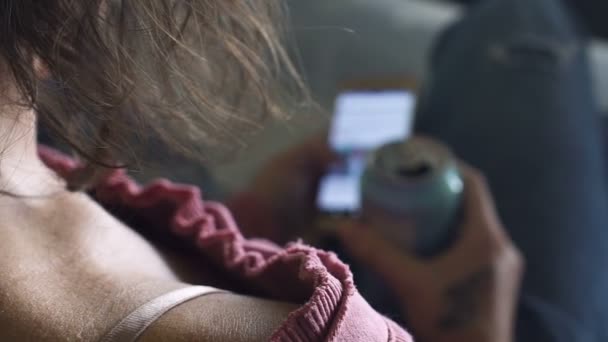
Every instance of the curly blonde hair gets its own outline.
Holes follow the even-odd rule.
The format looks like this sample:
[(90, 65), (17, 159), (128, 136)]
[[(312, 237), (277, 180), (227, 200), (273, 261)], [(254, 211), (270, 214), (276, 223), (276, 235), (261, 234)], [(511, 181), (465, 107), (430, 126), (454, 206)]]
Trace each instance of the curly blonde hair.
[[(285, 49), (282, 19), (285, 9), (281, 0), (5, 0), (0, 2), (0, 59), (7, 67), (23, 98), (23, 105), (33, 107), (37, 112), (38, 119), (52, 134), (88, 163), (87, 172), (71, 186), (81, 189), (91, 183), (100, 170), (120, 166), (132, 160), (134, 141), (141, 141), (152, 135), (192, 156), (199, 156), (210, 151), (204, 147), (223, 145), (226, 138), (233, 140), (257, 127), (264, 116), (281, 117), (284, 113), (285, 104), (293, 101), (294, 94), (305, 94), (301, 80)], [(44, 66), (44, 78), (35, 69), (36, 64)]]

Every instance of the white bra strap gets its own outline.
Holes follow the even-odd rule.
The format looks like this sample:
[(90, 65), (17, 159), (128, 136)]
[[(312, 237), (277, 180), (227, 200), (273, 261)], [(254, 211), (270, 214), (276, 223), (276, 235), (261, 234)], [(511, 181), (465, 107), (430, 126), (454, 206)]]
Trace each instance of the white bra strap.
[(149, 326), (170, 310), (181, 304), (193, 299), (209, 294), (227, 292), (215, 288), (203, 286), (192, 286), (173, 291), (156, 298), (139, 307), (126, 317), (105, 336), (99, 342), (135, 342)]

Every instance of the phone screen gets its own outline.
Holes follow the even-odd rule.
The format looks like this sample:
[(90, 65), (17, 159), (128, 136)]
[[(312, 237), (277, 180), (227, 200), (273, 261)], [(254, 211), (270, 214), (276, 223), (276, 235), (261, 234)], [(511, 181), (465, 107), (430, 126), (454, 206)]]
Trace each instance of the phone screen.
[(411, 133), (416, 102), (416, 98), (413, 92), (406, 90), (396, 90), (368, 91), (351, 90), (341, 93), (336, 100), (334, 116), (332, 122), (329, 139), (330, 146), (340, 157), (338, 162), (331, 166), (329, 172), (321, 179), (317, 202), (318, 207), (322, 212), (347, 214), (357, 211), (360, 207), (360, 181), (369, 153), (389, 142), (406, 139)]

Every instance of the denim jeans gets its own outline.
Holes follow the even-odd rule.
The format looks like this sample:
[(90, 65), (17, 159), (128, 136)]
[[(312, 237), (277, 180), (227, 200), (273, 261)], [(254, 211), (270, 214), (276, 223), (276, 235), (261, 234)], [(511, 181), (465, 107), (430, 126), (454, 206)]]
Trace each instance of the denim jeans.
[(517, 341), (527, 342), (562, 341), (592, 342), (608, 340), (608, 192), (598, 112), (592, 93), (590, 71), (584, 37), (572, 16), (558, 0), (486, 0), (472, 9), (465, 17), (447, 30), (436, 45), (432, 62), (432, 73), (421, 101), (417, 123), (418, 132), (436, 137), (450, 145), (456, 154), (485, 173), (496, 201), (499, 214), (510, 235), (523, 253), (527, 262), (517, 321)]

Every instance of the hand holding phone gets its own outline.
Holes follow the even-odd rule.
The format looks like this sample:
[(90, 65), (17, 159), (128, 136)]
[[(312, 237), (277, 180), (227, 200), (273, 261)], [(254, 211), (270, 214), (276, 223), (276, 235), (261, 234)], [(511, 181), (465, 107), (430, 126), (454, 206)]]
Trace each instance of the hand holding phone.
[(333, 215), (350, 214), (357, 212), (361, 205), (360, 192), (360, 180), (366, 164), (367, 157), (372, 151), (389, 142), (408, 138), (411, 134), (416, 101), (416, 95), (408, 88), (362, 89), (348, 89), (340, 93), (336, 100), (334, 115), (330, 129), (329, 140), (330, 147), (339, 155), (339, 159), (330, 169), (326, 176), (321, 179), (317, 201), (318, 208), (321, 212)]

